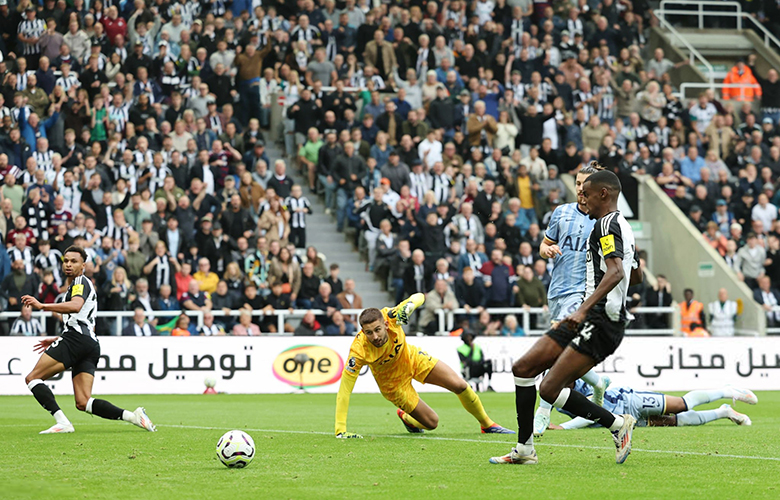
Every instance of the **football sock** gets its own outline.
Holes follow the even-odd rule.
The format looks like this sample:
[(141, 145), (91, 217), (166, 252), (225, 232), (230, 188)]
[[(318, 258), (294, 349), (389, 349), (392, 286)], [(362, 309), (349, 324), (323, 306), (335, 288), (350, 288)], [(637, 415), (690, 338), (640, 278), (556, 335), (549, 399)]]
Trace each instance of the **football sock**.
[(592, 387), (596, 387), (599, 383), (601, 379), (600, 375), (597, 374), (593, 368), (581, 377), (583, 381)]
[(560, 408), (574, 415), (596, 422), (612, 431), (616, 431), (622, 426), (623, 422), (622, 417), (615, 415), (590, 401), (585, 396), (578, 392), (572, 391), (568, 388), (564, 388), (560, 393), (554, 404), (555, 408)]
[(520, 455), (530, 455), (533, 451), (533, 429), (534, 407), (536, 402), (537, 392), (535, 382), (535, 378), (527, 378), (515, 377), (515, 392), (516, 408), (518, 428), (518, 439), (517, 450)]
[(90, 398), (86, 407), (86, 412), (106, 419), (117, 420), (123, 419), (125, 410), (117, 407), (107, 401), (93, 398)]
[(677, 414), (677, 426), (695, 426), (702, 425), (715, 420), (723, 418), (727, 418), (728, 414), (727, 408), (719, 408), (714, 410), (696, 411), (692, 410)]
[[(49, 387), (45, 385), (41, 379), (33, 379), (28, 385), (29, 390), (31, 391), (35, 398), (43, 408), (50, 412), (53, 416), (58, 413), (64, 417), (64, 413), (62, 413), (53, 393)], [(69, 423), (66, 417), (64, 421)], [(58, 423), (63, 423), (58, 420)]]
[(692, 410), (694, 407), (724, 398), (732, 398), (733, 392), (728, 388), (715, 390), (700, 390), (692, 391), (684, 395), (683, 398), (688, 410)]
[(405, 412), (402, 415), (402, 420), (403, 418), (404, 422), (411, 426), (415, 427), (419, 429), (430, 430), (429, 428), (423, 425), (415, 419), (409, 414)]
[(478, 420), (482, 428), (487, 428), (493, 425), (494, 423), (488, 416), (486, 413), (479, 397), (468, 384), (467, 387), (464, 391), (457, 395), (463, 407), (473, 416)]

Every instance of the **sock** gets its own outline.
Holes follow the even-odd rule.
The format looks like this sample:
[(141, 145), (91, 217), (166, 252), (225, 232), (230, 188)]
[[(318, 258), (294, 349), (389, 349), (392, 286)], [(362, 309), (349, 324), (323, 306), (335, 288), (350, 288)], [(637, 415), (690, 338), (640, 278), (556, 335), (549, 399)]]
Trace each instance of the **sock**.
[(42, 407), (53, 415), (58, 412), (64, 417), (64, 413), (62, 413), (57, 403), (54, 395), (49, 387), (45, 385), (41, 379), (33, 379), (27, 386)]
[(86, 412), (106, 419), (117, 420), (123, 419), (123, 414), (124, 410), (115, 406), (108, 401), (92, 398), (87, 402)]
[(61, 425), (72, 425), (62, 410), (57, 410), (53, 415), (55, 419), (56, 422)]
[(430, 430), (429, 428), (423, 425), (415, 419), (409, 414), (405, 412), (404, 412), (402, 416), (402, 418), (407, 424), (417, 428), (420, 429)]
[(527, 378), (515, 377), (516, 392), (515, 393), (518, 428), (518, 441), (516, 449), (520, 455), (528, 455), (532, 453), (534, 449), (533, 442), (533, 422), (534, 414), (533, 410), (535, 405), (537, 392), (534, 378)]
[(538, 408), (537, 409), (536, 414), (541, 414), (549, 417), (551, 413), (551, 411), (552, 405), (548, 403), (542, 399), (540, 399), (540, 403)]
[(581, 377), (583, 381), (592, 387), (596, 387), (600, 383), (601, 379), (600, 375), (597, 374), (593, 368)]
[(727, 409), (718, 408), (714, 410), (696, 411), (692, 410), (677, 414), (677, 426), (695, 426), (702, 425), (715, 420), (727, 417)]
[(494, 423), (488, 416), (486, 413), (479, 397), (468, 384), (466, 390), (457, 395), (463, 407), (473, 416), (478, 420), (482, 428), (487, 428), (493, 425)]
[(612, 431), (619, 429), (623, 423), (622, 417), (615, 415), (590, 401), (585, 396), (578, 392), (566, 388), (563, 389), (554, 403), (555, 406), (577, 416), (596, 422)]
[(726, 389), (714, 390), (700, 390), (692, 391), (684, 395), (683, 398), (688, 410), (692, 410), (696, 406), (709, 403), (724, 398), (728, 398), (732, 397), (732, 391), (727, 388)]

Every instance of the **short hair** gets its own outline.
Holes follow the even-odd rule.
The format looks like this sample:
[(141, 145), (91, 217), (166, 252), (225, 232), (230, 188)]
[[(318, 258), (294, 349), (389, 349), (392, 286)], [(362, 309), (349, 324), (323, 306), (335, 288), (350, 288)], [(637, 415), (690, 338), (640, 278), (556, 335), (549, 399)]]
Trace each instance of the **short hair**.
[(605, 188), (609, 190), (611, 195), (616, 199), (622, 188), (617, 175), (610, 171), (606, 170), (601, 170), (589, 176), (586, 182), (590, 182), (591, 185), (599, 189)]
[(590, 175), (605, 169), (605, 167), (597, 161), (593, 160), (587, 165), (581, 168), (578, 173), (588, 174)]
[(66, 249), (65, 254), (70, 253), (72, 252), (77, 253), (81, 256), (83, 262), (87, 262), (87, 254), (85, 250), (81, 247), (76, 245), (72, 245)]
[(376, 308), (367, 308), (360, 314), (359, 318), (359, 322), (361, 326), (381, 320), (383, 320), (383, 316), (381, 311)]

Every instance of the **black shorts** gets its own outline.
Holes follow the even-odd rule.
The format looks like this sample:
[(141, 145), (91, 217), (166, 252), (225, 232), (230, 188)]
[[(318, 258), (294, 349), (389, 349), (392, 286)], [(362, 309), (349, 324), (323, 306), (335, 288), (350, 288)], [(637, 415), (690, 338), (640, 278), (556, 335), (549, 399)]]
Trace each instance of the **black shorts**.
[(84, 372), (94, 375), (100, 355), (100, 344), (90, 336), (72, 331), (67, 331), (62, 334), (58, 340), (48, 347), (45, 353), (54, 359), (64, 364), (65, 369), (72, 368), (72, 375)]
[(575, 330), (569, 327), (567, 323), (561, 323), (559, 327), (549, 330), (546, 334), (562, 347), (570, 346), (575, 350), (592, 358), (598, 364), (615, 352), (622, 341), (625, 331), (625, 323), (611, 321), (604, 312), (592, 311), (587, 314), (584, 322)]

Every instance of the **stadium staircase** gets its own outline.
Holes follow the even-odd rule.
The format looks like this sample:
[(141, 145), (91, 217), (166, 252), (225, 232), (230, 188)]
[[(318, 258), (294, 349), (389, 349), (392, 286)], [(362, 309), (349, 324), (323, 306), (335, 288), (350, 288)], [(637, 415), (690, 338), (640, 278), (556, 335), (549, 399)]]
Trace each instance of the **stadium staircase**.
[[(307, 246), (314, 246), (319, 252), (325, 256), (325, 267), (329, 268), (331, 263), (338, 263), (340, 268), (340, 278), (342, 282), (349, 278), (354, 279), (356, 283), (356, 291), (362, 298), (364, 307), (387, 307), (389, 295), (374, 278), (373, 273), (367, 271), (365, 262), (361, 261), (361, 257), (351, 242), (353, 237), (336, 231), (335, 218), (325, 214), (324, 198), (308, 193), (308, 181), (297, 171), (292, 162), (287, 161), (288, 168), (287, 172), (303, 189), (312, 206), (313, 213), (307, 216)], [(271, 162), (271, 168), (275, 160), (282, 157), (280, 148), (275, 142), (267, 141), (266, 150)], [(301, 255), (305, 255), (304, 249)]]

